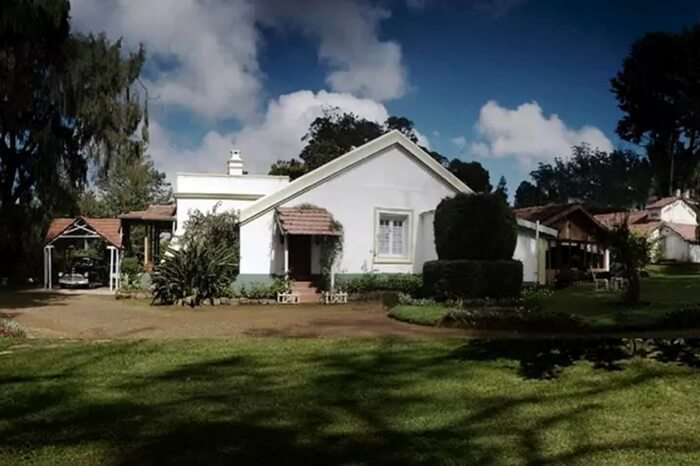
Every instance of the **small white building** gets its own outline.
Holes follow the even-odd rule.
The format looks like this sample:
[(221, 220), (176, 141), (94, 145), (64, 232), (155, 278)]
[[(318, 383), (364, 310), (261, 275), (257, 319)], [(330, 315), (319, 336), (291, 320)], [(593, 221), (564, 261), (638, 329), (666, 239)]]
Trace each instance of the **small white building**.
[[(425, 262), (436, 258), (433, 230), (433, 211), (441, 200), (461, 192), (471, 193), (471, 189), (398, 131), (392, 131), (355, 149), (307, 174), (291, 182), (285, 177), (245, 175), (240, 153), (232, 151), (227, 174), (178, 174), (176, 188), (177, 210), (177, 233), (181, 234), (189, 214), (195, 210), (210, 211), (218, 205), (220, 210), (236, 209), (240, 220), (240, 268), (239, 283), (264, 282), (275, 276), (288, 275), (297, 280), (306, 280), (321, 273), (323, 237), (338, 235), (342, 228), (342, 251), (333, 265), (336, 274), (389, 273), (420, 273)], [(518, 240), (517, 258), (525, 261), (526, 281), (537, 281), (538, 259), (543, 253), (541, 247), (530, 242), (530, 237), (553, 234), (548, 227), (535, 231), (533, 226), (519, 226), (524, 238)]]
[(681, 262), (700, 262), (700, 245), (697, 240), (696, 231), (698, 224), (695, 205), (690, 199), (689, 193), (682, 195), (678, 191), (676, 196), (661, 198), (649, 203), (645, 209), (631, 212), (615, 212), (595, 216), (598, 220), (610, 227), (627, 221), (631, 231), (647, 238), (652, 242), (655, 251), (654, 259), (659, 260)]

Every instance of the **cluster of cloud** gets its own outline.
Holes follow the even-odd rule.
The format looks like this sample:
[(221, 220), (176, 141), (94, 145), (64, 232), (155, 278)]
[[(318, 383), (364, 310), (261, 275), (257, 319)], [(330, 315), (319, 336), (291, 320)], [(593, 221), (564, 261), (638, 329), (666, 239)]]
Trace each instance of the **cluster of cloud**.
[[(526, 166), (531, 166), (540, 161), (549, 161), (554, 157), (567, 157), (571, 152), (571, 146), (584, 143), (604, 151), (612, 151), (613, 145), (600, 129), (590, 126), (584, 126), (578, 129), (570, 128), (555, 114), (546, 116), (537, 102), (524, 103), (513, 109), (504, 108), (494, 101), (489, 101), (481, 109), (475, 128), (477, 139), (469, 145), (469, 151), (473, 156), (498, 158), (515, 157)], [(456, 138), (452, 141), (459, 147), (466, 146), (466, 138)]]
[(147, 7), (131, 0), (72, 0), (73, 27), (86, 32), (105, 32), (112, 39), (126, 37), (135, 44), (143, 42), (152, 61), (169, 65), (156, 68), (147, 84), (153, 97), (165, 104), (173, 104), (211, 119), (235, 118), (246, 121), (253, 117), (259, 105), (264, 78), (259, 66), (258, 55), (262, 40), (259, 26), (295, 29), (319, 41), (319, 59), (330, 66), (326, 81), (332, 90), (380, 100), (399, 98), (407, 90), (407, 80), (400, 47), (396, 42), (379, 40), (379, 23), (389, 16), (389, 12), (359, 0), (287, 0), (283, 2), (269, 0), (150, 0)]
[[(280, 159), (288, 159), (298, 155), (304, 147), (301, 137), (305, 134), (314, 118), (322, 115), (325, 109), (339, 108), (375, 122), (382, 123), (390, 116), (384, 105), (373, 100), (359, 98), (349, 94), (320, 91), (316, 93), (305, 90), (280, 96), (270, 101), (262, 119), (258, 122), (244, 126), (241, 130), (223, 134), (213, 130), (206, 134), (200, 146), (194, 149), (181, 148), (166, 129), (157, 124), (151, 124), (151, 155), (161, 167), (177, 167), (177, 171), (223, 172), (228, 151), (234, 146), (241, 150), (246, 170), (252, 173), (266, 173), (270, 165)], [(168, 177), (172, 179), (173, 173), (168, 173)]]

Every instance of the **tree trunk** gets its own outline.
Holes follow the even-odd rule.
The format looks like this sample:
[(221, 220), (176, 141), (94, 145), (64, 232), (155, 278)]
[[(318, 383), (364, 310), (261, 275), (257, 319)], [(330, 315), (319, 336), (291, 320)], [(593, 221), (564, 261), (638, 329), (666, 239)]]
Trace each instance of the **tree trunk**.
[(624, 296), (624, 300), (625, 304), (631, 304), (631, 305), (639, 303), (640, 299), (641, 288), (640, 279), (640, 274), (638, 270), (632, 270), (627, 274), (628, 284)]

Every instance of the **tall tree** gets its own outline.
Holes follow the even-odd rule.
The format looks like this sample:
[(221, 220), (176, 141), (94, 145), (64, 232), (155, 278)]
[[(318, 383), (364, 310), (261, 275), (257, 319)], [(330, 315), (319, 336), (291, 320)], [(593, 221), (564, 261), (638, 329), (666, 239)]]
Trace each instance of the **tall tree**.
[(514, 208), (522, 208), (546, 204), (548, 201), (539, 187), (526, 180), (523, 180), (517, 188), (514, 199)]
[(490, 183), (490, 176), (488, 171), (478, 162), (464, 162), (455, 158), (449, 162), (448, 169), (458, 178), (473, 190), (476, 192), (485, 193), (490, 193), (493, 187)]
[(613, 91), (624, 114), (617, 127), (617, 132), (622, 139), (644, 145), (653, 168), (656, 188), (659, 194), (669, 194), (676, 188), (690, 188), (693, 181), (698, 179), (696, 174), (700, 157), (700, 24), (679, 33), (656, 32), (647, 34), (634, 43), (628, 56), (624, 61), (622, 68), (611, 81)]
[(614, 208), (630, 208), (642, 206), (646, 202), (650, 189), (652, 173), (648, 160), (630, 151), (614, 151), (609, 153), (592, 149), (587, 144), (572, 148), (572, 156), (568, 159), (556, 158), (553, 164), (540, 164), (538, 168), (530, 173), (534, 183), (524, 182), (518, 187), (515, 198), (515, 207), (522, 207), (553, 202), (565, 202), (576, 200), (588, 203), (595, 207)]
[(143, 49), (131, 54), (124, 54), (120, 42), (111, 43), (103, 37), (71, 35), (69, 24), (69, 3), (65, 0), (4, 0), (0, 9), (0, 141), (0, 227), (0, 275), (13, 275), (12, 264), (25, 261), (22, 257), (38, 246), (27, 244), (27, 237), (41, 238), (40, 232), (27, 235), (29, 229), (40, 229), (52, 214), (75, 214), (77, 198), (85, 182), (89, 163), (94, 162), (98, 172), (103, 172), (114, 154), (128, 152), (143, 116), (139, 93), (134, 89), (144, 58)]
[(96, 184), (96, 190), (91, 190), (84, 193), (79, 202), (80, 211), (82, 215), (98, 217), (113, 217), (126, 212), (137, 210), (144, 210), (149, 204), (161, 204), (171, 202), (172, 198), (172, 191), (164, 173), (157, 170), (148, 156), (143, 156), (139, 159), (133, 161), (126, 157), (117, 157), (109, 171), (109, 175), (101, 177)]
[(507, 183), (505, 176), (501, 176), (494, 192), (495, 193), (501, 196), (506, 203), (507, 203), (508, 198), (508, 194)]

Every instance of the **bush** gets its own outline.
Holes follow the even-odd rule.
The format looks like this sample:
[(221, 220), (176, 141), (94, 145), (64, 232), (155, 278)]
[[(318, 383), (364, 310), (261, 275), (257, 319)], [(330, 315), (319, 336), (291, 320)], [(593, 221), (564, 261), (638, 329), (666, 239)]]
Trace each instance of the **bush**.
[(695, 307), (687, 308), (674, 311), (667, 313), (661, 320), (656, 328), (677, 330), (686, 329), (696, 329), (700, 328), (700, 307)]
[(197, 210), (190, 213), (190, 217), (184, 226), (185, 232), (182, 238), (182, 244), (190, 244), (196, 242), (206, 243), (210, 248), (224, 250), (230, 258), (231, 267), (228, 267), (226, 271), (229, 282), (233, 282), (239, 273), (239, 239), (240, 235), (237, 216), (234, 212), (228, 211), (217, 213), (219, 202), (210, 213), (203, 213)]
[(253, 282), (246, 285), (241, 285), (235, 293), (236, 296), (248, 299), (276, 299), (277, 293), (286, 291), (289, 288), (288, 283), (284, 278), (276, 278), (272, 283), (258, 282)]
[(426, 262), (423, 271), (424, 292), (439, 301), (484, 298), (511, 298), (519, 296), (523, 277), (523, 267), (521, 261), (508, 260), (492, 261), (470, 260), (439, 260)]
[(22, 338), (26, 336), (24, 329), (14, 320), (4, 318), (0, 318), (0, 337), (7, 337)]
[(586, 323), (579, 317), (561, 312), (531, 312), (521, 308), (486, 308), (482, 309), (474, 309), (454, 310), (449, 312), (442, 321), (443, 325), (463, 328), (487, 330), (503, 330), (524, 331), (538, 333), (577, 333), (588, 329)]
[(516, 222), (514, 214), (500, 194), (469, 194), (461, 193), (451, 198), (443, 199), (437, 207), (434, 220), (435, 242), (438, 257), (442, 260), (459, 260), (463, 259), (482, 260), (511, 260), (515, 249), (517, 238)]
[(367, 293), (377, 291), (393, 291), (408, 294), (412, 296), (416, 296), (420, 294), (423, 286), (423, 281), (421, 275), (415, 274), (390, 274), (368, 273), (357, 277), (347, 278), (337, 277), (336, 288), (351, 293)]
[(175, 303), (188, 304), (193, 307), (198, 305), (207, 300), (213, 303), (213, 299), (225, 296), (231, 283), (231, 269), (236, 267), (237, 262), (233, 257), (233, 253), (224, 245), (217, 247), (202, 241), (189, 241), (180, 250), (169, 249), (164, 260), (157, 268), (152, 278), (153, 284), (153, 302), (161, 304), (171, 304)]
[(135, 257), (125, 257), (122, 261), (121, 265), (122, 285), (123, 288), (130, 289), (140, 288), (140, 275), (144, 271), (142, 263)]

